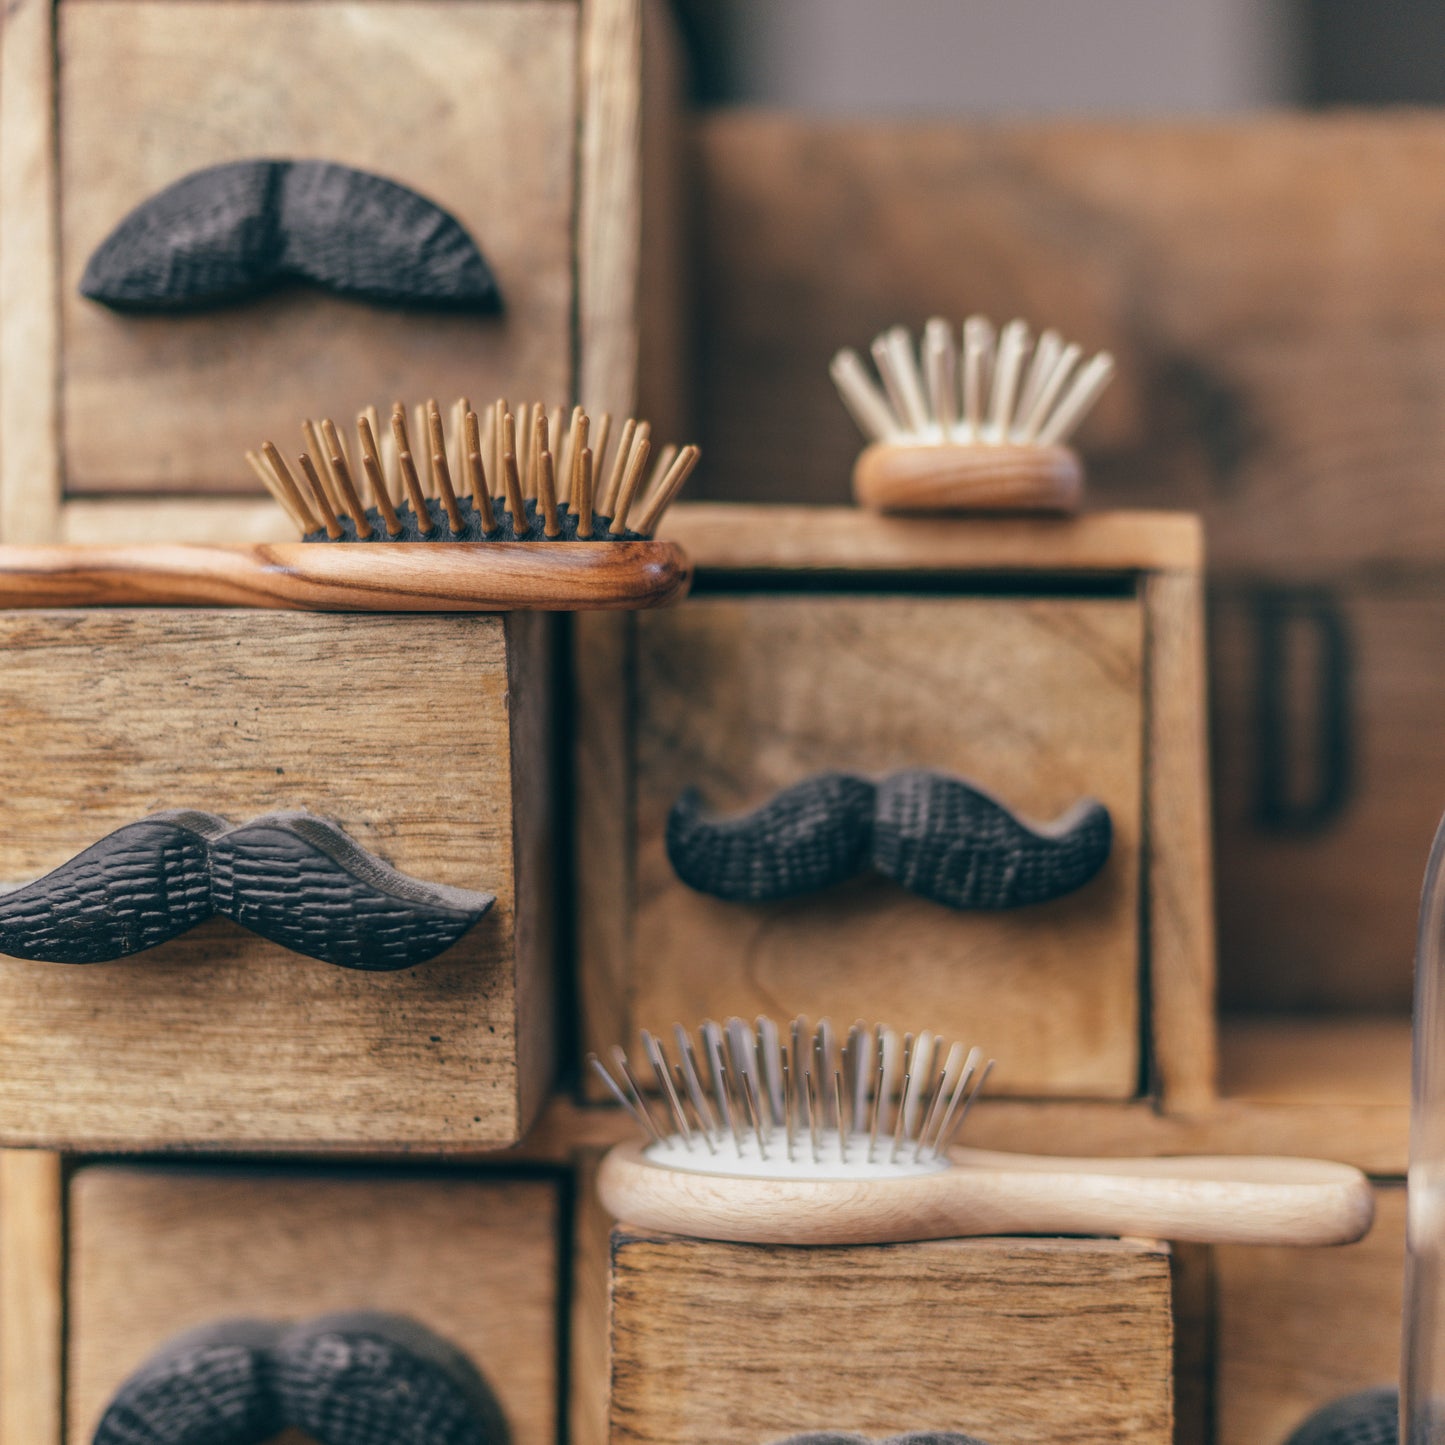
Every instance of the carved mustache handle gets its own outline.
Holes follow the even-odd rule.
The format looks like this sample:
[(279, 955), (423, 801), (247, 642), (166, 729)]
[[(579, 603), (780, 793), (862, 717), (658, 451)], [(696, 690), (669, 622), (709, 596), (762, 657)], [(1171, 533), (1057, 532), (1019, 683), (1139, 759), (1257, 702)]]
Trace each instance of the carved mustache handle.
[(918, 895), (959, 910), (1000, 910), (1046, 902), (1082, 888), (1105, 865), (1112, 846), (1112, 819), (1102, 804), (1086, 798), (1049, 825), (1033, 825), (972, 783), (931, 771), (907, 769), (877, 782), (846, 773), (822, 773), (784, 790), (753, 811), (730, 819), (708, 814), (695, 790), (682, 795), (670, 810), (666, 835), (667, 854), (680, 880), (696, 890), (732, 902), (762, 903), (808, 894), (848, 879), (870, 866)]
[(0, 893), (0, 952), (27, 959), (67, 963), (101, 962), (147, 950), (185, 932), (217, 913), (288, 949), (347, 968), (389, 972), (422, 963), (454, 944), (493, 905), (494, 896), (406, 877), (349, 839), (335, 823), (301, 812), (273, 812), (237, 826), (201, 811), (177, 810), (158, 813), (118, 829), (36, 881)]

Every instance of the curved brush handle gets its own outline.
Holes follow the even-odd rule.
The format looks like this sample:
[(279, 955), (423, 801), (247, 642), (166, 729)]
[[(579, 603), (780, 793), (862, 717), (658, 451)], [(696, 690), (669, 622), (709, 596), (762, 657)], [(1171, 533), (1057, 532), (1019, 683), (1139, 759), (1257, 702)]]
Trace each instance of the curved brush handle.
[(174, 809), (119, 828), (40, 879), (0, 894), (0, 953), (27, 959), (67, 963), (102, 962), (140, 952), (178, 936), (218, 912), (281, 946), (346, 968), (397, 971), (424, 962), (455, 943), (492, 906), (494, 896), (408, 878), (359, 846), (333, 822), (300, 812), (276, 812), (234, 827), (215, 814)]
[(1022, 1155), (964, 1149), (953, 1152), (957, 1167), (946, 1175), (963, 1210), (970, 1216), (990, 1212), (1018, 1233), (1134, 1234), (1201, 1243), (1331, 1245), (1352, 1242), (1366, 1234), (1373, 1220), (1373, 1194), (1363, 1173), (1349, 1166), (1325, 1161), (1279, 1157), (1209, 1156), (1106, 1160)]
[(749, 1178), (669, 1168), (646, 1157), (639, 1143), (617, 1145), (604, 1159), (597, 1185), (604, 1204), (616, 1217), (640, 1226), (706, 1238), (758, 1243), (840, 1245), (1020, 1233), (1134, 1234), (1205, 1243), (1326, 1245), (1350, 1243), (1367, 1233), (1373, 1218), (1373, 1196), (1365, 1176), (1349, 1166), (1314, 1160), (1214, 1157), (1125, 1160), (1076, 1159), (958, 1150), (952, 1167), (929, 1173), (885, 1177), (803, 1178), (799, 1170)]

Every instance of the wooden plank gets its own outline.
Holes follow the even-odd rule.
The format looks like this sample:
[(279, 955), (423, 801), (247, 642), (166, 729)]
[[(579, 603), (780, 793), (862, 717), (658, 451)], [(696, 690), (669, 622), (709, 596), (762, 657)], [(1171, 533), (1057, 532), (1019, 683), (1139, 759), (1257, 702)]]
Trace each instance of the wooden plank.
[(612, 1445), (676, 1445), (706, 1439), (713, 1445), (755, 1445), (807, 1429), (855, 1430), (877, 1437), (910, 1429), (946, 1428), (1017, 1445), (1029, 1442), (1167, 1442), (1171, 1439), (1170, 1296), (1168, 1247), (1144, 1241), (970, 1240), (852, 1249), (739, 1246), (668, 1238), (618, 1228), (612, 1238)]
[(660, 605), (682, 598), (691, 582), (689, 561), (674, 544), (646, 540), (610, 542), (495, 542), (338, 544), (293, 542), (258, 545), (76, 545), (0, 547), (0, 608), (135, 607), (223, 607), (376, 612), (503, 612), (521, 609), (558, 611)]
[[(1231, 1010), (1406, 1013), (1411, 1008), (1415, 933), (1421, 878), (1441, 807), (1439, 792), (1427, 783), (1439, 765), (1440, 720), (1445, 704), (1431, 660), (1445, 647), (1445, 580), (1421, 572), (1331, 583), (1296, 594), (1242, 585), (1216, 589), (1211, 614), (1220, 908), (1220, 993)], [(1272, 721), (1262, 715), (1267, 694), (1275, 699)]]
[[(294, 447), (302, 414), (352, 418), (365, 403), (508, 394), (563, 400), (571, 394), (578, 41), (578, 7), (541, 0), (421, 0), (401, 6), (376, 0), (333, 6), (283, 0), (260, 7), (237, 0), (109, 0), (60, 6), (61, 317), (63, 330), (66, 487), (73, 492), (255, 490), (241, 454), (267, 437)], [(426, 195), (454, 214), (476, 239), (497, 277), (505, 307), (503, 319), (396, 312), (295, 289), (219, 312), (183, 317), (122, 317), (79, 297), (75, 287), (90, 253), (131, 208), (181, 176), (207, 165), (266, 155), (314, 155), (388, 176)], [(113, 132), (117, 114), (148, 143), (116, 151)]]
[(874, 515), (852, 507), (736, 506), (691, 502), (670, 508), (658, 534), (683, 546), (701, 573), (749, 575), (777, 571), (804, 573), (871, 572), (1050, 573), (1129, 573), (1154, 569), (1192, 570), (1202, 566), (1202, 533), (1197, 518), (1184, 513), (1110, 512), (1047, 520), (1032, 518), (910, 518)]
[[(577, 970), (581, 1036), (585, 1049), (601, 1054), (630, 1037), (635, 838), (634, 681), (635, 632), (628, 617), (585, 613), (573, 620), (572, 631), (572, 716), (578, 720), (574, 738), (574, 866), (579, 905), (576, 911)], [(588, 1071), (583, 1083), (589, 1093), (600, 1087)]]
[(55, 0), (18, 0), (7, 6), (0, 32), (0, 313), (4, 318), (3, 342), (0, 346), (0, 540), (7, 542), (49, 542), (57, 537), (61, 490), (57, 236), (58, 189), (55, 122)]
[(643, 0), (582, 0), (580, 46), (582, 92), (578, 188), (577, 325), (579, 344), (578, 399), (595, 413), (610, 411), (616, 418), (631, 414), (636, 402), (640, 346), (638, 301), (640, 288), (643, 100), (642, 92)]
[(1262, 1104), (1306, 1104), (1326, 1107), (1337, 1104), (1385, 1105), (1404, 1111), (1410, 1102), (1412, 1047), (1410, 1018), (1368, 1015), (1342, 1016), (1228, 1016), (1221, 1021), (1221, 1093), (1231, 1098)]
[(571, 1354), (567, 1442), (571, 1445), (608, 1445), (610, 1382), (609, 1335), (611, 1230), (612, 1222), (597, 1197), (594, 1182), (600, 1155), (590, 1150), (575, 1158), (575, 1201), (571, 1281), (572, 1289), (570, 1323)]
[(0, 1153), (0, 1441), (5, 1445), (61, 1445), (63, 1425), (63, 1337), (65, 1313), (65, 1233), (62, 1160), (56, 1154), (29, 1151), (4, 1151)]
[(61, 514), (62, 543), (74, 544), (130, 545), (177, 541), (196, 543), (282, 543), (295, 540), (295, 528), (270, 498), (190, 497), (140, 498), (78, 499), (67, 502)]
[(1146, 891), (1152, 1079), (1166, 1109), (1202, 1111), (1214, 1097), (1217, 1067), (1215, 1032), (1215, 935), (1202, 578), (1198, 572), (1152, 573), (1142, 584), (1148, 641), (1146, 751), (1147, 838)]
[(1218, 1306), (1217, 1445), (1272, 1445), (1285, 1439), (1313, 1410), (1356, 1389), (1397, 1382), (1399, 1369), (1406, 1190), (1393, 1186), (1377, 1190), (1376, 1226), (1364, 1241), (1341, 1249), (1221, 1248), (1216, 1251)]
[(485, 1375), (504, 1407), (516, 1445), (555, 1445), (558, 1423), (559, 1202), (555, 1183), (474, 1175), (397, 1175), (96, 1166), (79, 1169), (71, 1184), (71, 1272), (68, 1409), (70, 1445), (85, 1445), (115, 1387), (159, 1345), (178, 1332), (218, 1319), (242, 1316), (301, 1321), (334, 1310), (376, 1309), (409, 1315), (461, 1348)]
[(429, 964), (397, 974), (362, 974), (302, 958), (218, 918), (142, 957), (83, 967), (0, 960), (0, 1133), (9, 1140), (107, 1148), (237, 1146), (442, 1148), (495, 1146), (515, 1141), (527, 1121), (518, 1115), (515, 910), (507, 657), (500, 617), (324, 617), (290, 613), (123, 612), (0, 614), (0, 703), (10, 727), (0, 768), (0, 880), (37, 878), (116, 827), (163, 808), (195, 805), (238, 821), (278, 808), (301, 808), (335, 819), (356, 841), (414, 877), (496, 893), (494, 909), (457, 945)]
[[(636, 820), (633, 940), (626, 974), (631, 1016), (623, 1044), (632, 1047), (639, 1027), (657, 1032), (730, 1014), (856, 1018), (978, 1042), (999, 1060), (991, 1089), (1004, 1094), (1129, 1098), (1138, 1088), (1143, 622), (1136, 599), (789, 595), (714, 595), (636, 620)], [(1054, 819), (1085, 795), (1102, 800), (1114, 819), (1114, 849), (1103, 873), (1083, 890), (1040, 907), (993, 913), (951, 911), (874, 876), (802, 898), (755, 906), (723, 902), (692, 891), (678, 880), (664, 850), (667, 813), (684, 790), (699, 786), (708, 805), (730, 815), (824, 770), (846, 770), (877, 777), (907, 767), (927, 767), (974, 780), (1034, 820)]]

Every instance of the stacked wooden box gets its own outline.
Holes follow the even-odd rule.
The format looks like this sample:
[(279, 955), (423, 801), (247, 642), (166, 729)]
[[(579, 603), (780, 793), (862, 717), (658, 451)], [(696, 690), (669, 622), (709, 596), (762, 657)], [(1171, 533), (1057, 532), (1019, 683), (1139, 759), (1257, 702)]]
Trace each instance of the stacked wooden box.
[[(163, 1338), (209, 1317), (366, 1305), (412, 1312), (467, 1349), (499, 1390), (518, 1443), (697, 1440), (759, 1445), (806, 1426), (969, 1428), (989, 1440), (1279, 1441), (1315, 1403), (1394, 1372), (1404, 1135), (1402, 1027), (1216, 1020), (1199, 532), (1188, 519), (1116, 514), (1070, 523), (909, 526), (842, 512), (729, 512), (698, 506), (672, 524), (699, 564), (698, 598), (673, 614), (576, 620), (570, 669), (572, 738), (551, 731), (553, 635), (534, 621), (139, 613), (5, 618), (4, 879), (40, 873), (121, 820), (186, 801), (239, 816), (290, 803), (329, 812), (400, 868), (498, 893), (487, 930), (413, 976), (359, 978), (290, 958), (219, 921), (145, 959), (83, 971), (0, 960), (0, 1143), (0, 1212), (0, 1442), (83, 1443), (115, 1385)], [(317, 410), (428, 392), (569, 394), (625, 410), (640, 360), (681, 314), (641, 247), (667, 236), (639, 174), (666, 39), (659, 14), (626, 0), (255, 6), (218, 0), (18, 0), (0, 38), (0, 541), (270, 536), (277, 516), (240, 493), (239, 450)], [(1173, 1250), (1149, 1241), (981, 1241), (798, 1253), (615, 1233), (589, 1192), (594, 1153), (627, 1131), (612, 1110), (568, 1093), (580, 1052), (677, 1019), (762, 1011), (882, 1015), (976, 1038), (1002, 1059), (997, 1089), (968, 1127), (978, 1144), (1077, 1152), (1301, 1152), (1345, 1156), (1381, 1177), (1381, 1225), (1346, 1252)], [(1079, 246), (1012, 267), (1011, 208), (968, 204), (964, 238), (940, 221), (938, 263), (837, 290), (851, 310), (821, 344), (793, 307), (827, 317), (790, 251), (833, 229), (827, 186), (802, 186), (787, 166), (843, 155), (886, 192), (907, 152), (723, 122), (704, 129), (700, 155), (709, 218), (768, 221), (703, 227), (705, 435), (719, 490), (842, 488), (844, 451), (788, 452), (800, 437), (845, 435), (819, 361), (897, 318), (988, 304), (1107, 339), (1087, 305), (1133, 295), (1131, 276), (1019, 295), (1016, 276), (1075, 275)], [(176, 323), (124, 323), (80, 304), (74, 286), (88, 250), (128, 207), (186, 169), (262, 150), (320, 155), (396, 175), (458, 212), (495, 264), (510, 311), (495, 331), (373, 315), (316, 297)], [(688, 896), (666, 869), (661, 818), (686, 783), (739, 807), (819, 767), (939, 766), (979, 778), (1037, 817), (1096, 792), (1114, 811), (1120, 843), (1103, 878), (1032, 920), (954, 919), (868, 884), (837, 914), (823, 901), (744, 914)], [(1017, 143), (1052, 238), (1060, 187), (1129, 226), (1140, 165), (1194, 179), (1199, 155), (1229, 140), (1039, 134)], [(462, 50), (486, 70), (423, 61), (399, 98), (422, 142), (400, 155), (370, 98), (397, 90), (397, 60)], [(1104, 496), (1140, 501), (1119, 435), (1150, 408), (1142, 390), (1108, 413)], [(1231, 971), (1229, 997), (1239, 1007), (1298, 1001), (1283, 973)], [(1373, 992), (1340, 963), (1326, 1003), (1399, 1003), (1399, 984)], [(981, 296), (939, 293), (957, 251), (980, 257)], [(1277, 174), (1311, 163), (1313, 137), (1267, 135)], [(558, 899), (554, 866), (569, 830), (577, 846), (575, 918)], [(575, 812), (543, 785), (575, 745)], [(118, 155), (106, 118), (122, 108), (149, 141)], [(789, 405), (787, 425), (759, 426), (758, 379)], [(1158, 353), (1203, 345), (1176, 316)], [(1189, 423), (1218, 442), (1202, 382)], [(402, 738), (424, 764), (401, 776), (388, 767)], [(766, 347), (800, 346), (774, 367), (749, 364)], [(1148, 254), (1182, 248), (1149, 222)], [(643, 324), (641, 274), (663, 324)], [(1161, 215), (1185, 193), (1147, 191)], [(1440, 138), (1410, 131), (1432, 163)], [(1264, 869), (1295, 875), (1276, 846)]]

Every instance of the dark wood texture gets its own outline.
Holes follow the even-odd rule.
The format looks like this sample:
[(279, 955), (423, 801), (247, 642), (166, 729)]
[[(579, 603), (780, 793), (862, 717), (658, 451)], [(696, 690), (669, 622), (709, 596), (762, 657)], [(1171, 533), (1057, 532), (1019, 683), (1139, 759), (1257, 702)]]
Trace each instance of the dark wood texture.
[(612, 609), (662, 605), (686, 594), (691, 568), (679, 547), (657, 541), (604, 543), (281, 543), (247, 546), (126, 545), (0, 546), (0, 608), (167, 606), (273, 608), (347, 612), (435, 612)]
[[(1440, 772), (1439, 724), (1445, 689), (1432, 665), (1445, 608), (1445, 509), (1438, 504), (1445, 435), (1445, 280), (1435, 252), (1445, 213), (1436, 177), (1445, 163), (1445, 117), (1429, 114), (1298, 116), (1196, 124), (843, 125), (732, 113), (707, 117), (696, 132), (699, 437), (707, 458), (696, 495), (756, 500), (845, 501), (859, 439), (827, 376), (829, 356), (898, 321), (914, 328), (930, 314), (1020, 316), (1117, 355), (1119, 374), (1078, 435), (1092, 505), (1185, 505), (1202, 511), (1209, 533), (1217, 632), (1213, 669), (1223, 996), (1237, 1006), (1408, 1008), (1414, 903), (1441, 796), (1420, 780)], [(1298, 613), (1285, 644), (1287, 706), (1274, 740), (1262, 735), (1261, 603), (1281, 591)], [(1335, 634), (1344, 641), (1341, 685), (1325, 674)]]

